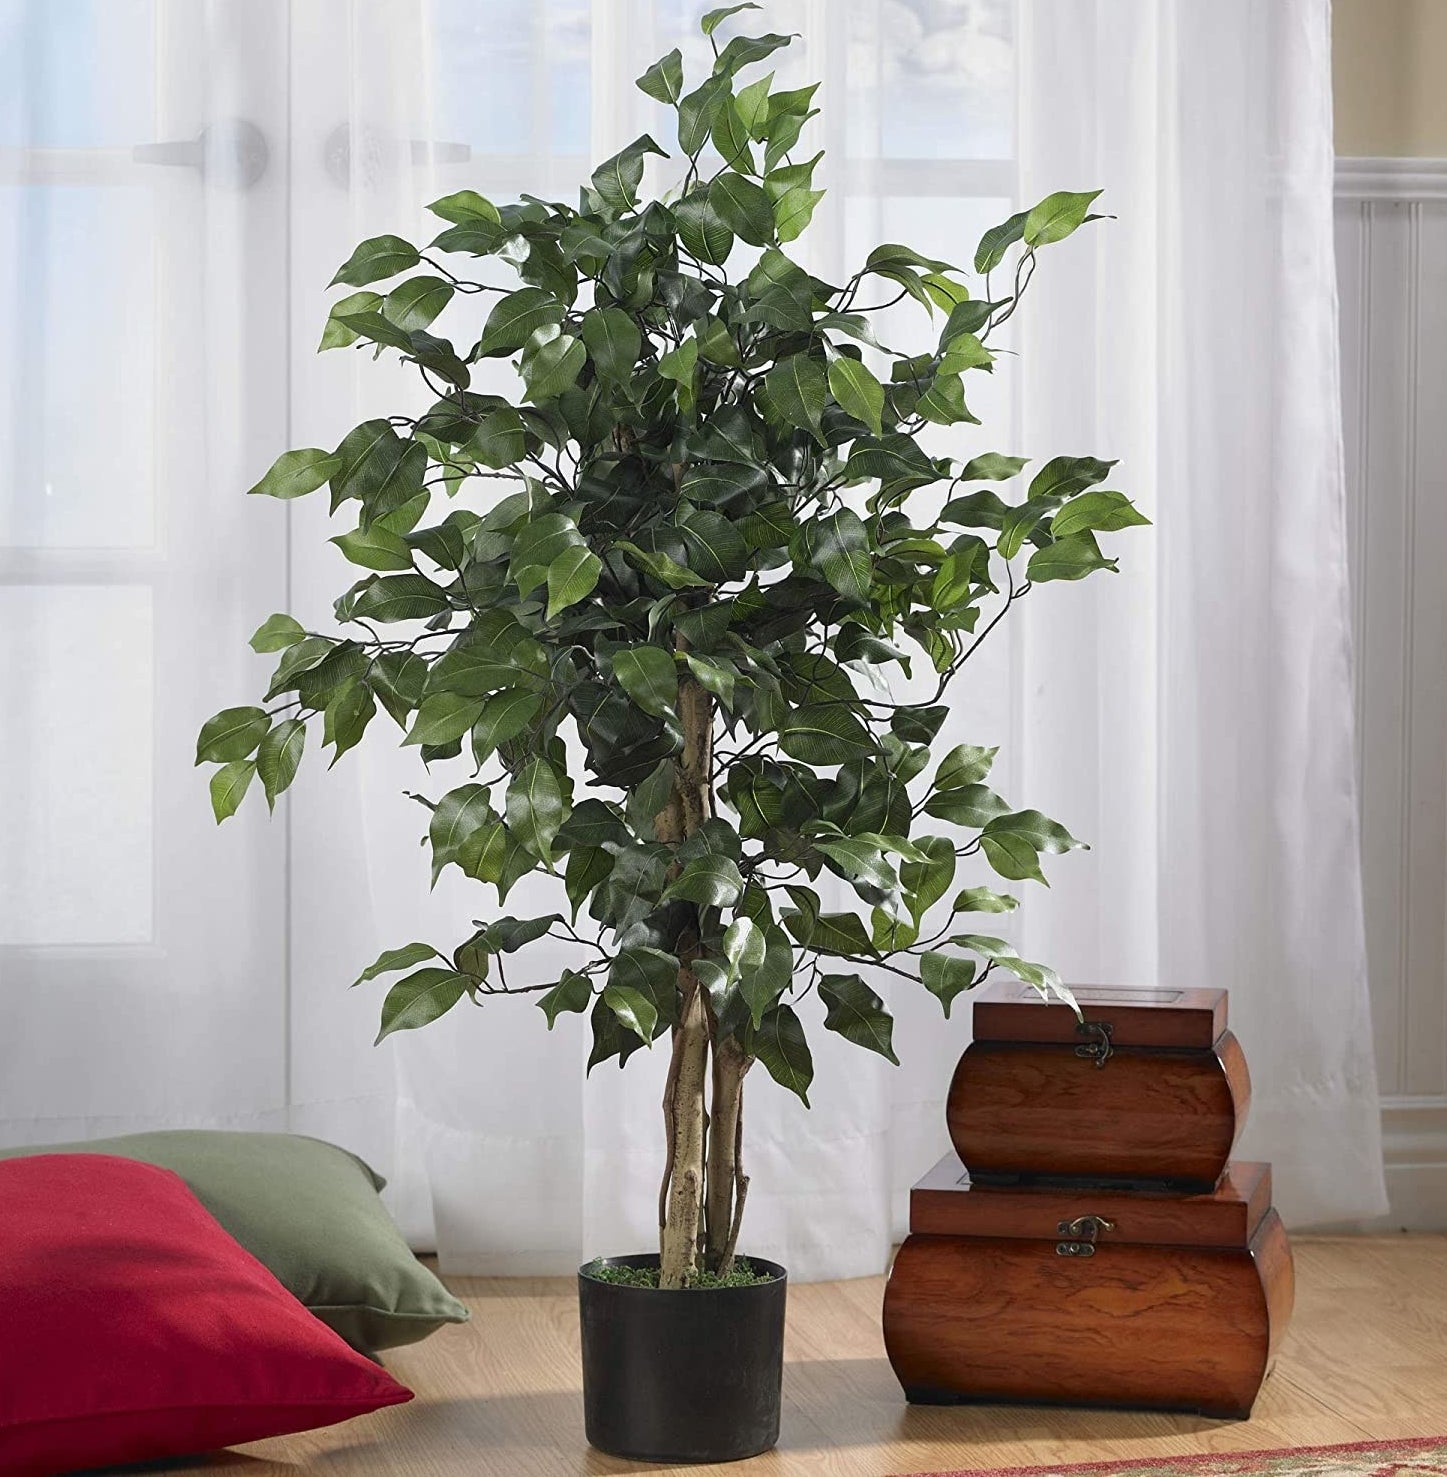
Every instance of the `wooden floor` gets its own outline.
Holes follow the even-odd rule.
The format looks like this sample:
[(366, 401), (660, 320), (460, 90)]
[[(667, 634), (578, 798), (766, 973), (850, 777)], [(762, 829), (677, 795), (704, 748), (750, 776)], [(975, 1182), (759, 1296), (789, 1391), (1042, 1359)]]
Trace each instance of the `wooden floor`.
[[(676, 1469), (754, 1477), (795, 1474), (824, 1477), (870, 1477), (961, 1467), (988, 1467), (1447, 1434), (1447, 1236), (1297, 1240), (1297, 1309), (1279, 1361), (1247, 1423), (1223, 1423), (1188, 1417), (1024, 1408), (908, 1408), (883, 1355), (878, 1323), (882, 1278), (792, 1287), (782, 1437), (777, 1452), (732, 1467)], [(529, 1477), (664, 1470), (609, 1459), (586, 1448), (582, 1435), (574, 1285), (567, 1281), (458, 1281), (453, 1284), (473, 1309), (473, 1320), (387, 1358), (392, 1371), (418, 1393), (415, 1402), (329, 1431), (252, 1445), (179, 1470), (246, 1477), (294, 1477), (299, 1472), (355, 1477)]]

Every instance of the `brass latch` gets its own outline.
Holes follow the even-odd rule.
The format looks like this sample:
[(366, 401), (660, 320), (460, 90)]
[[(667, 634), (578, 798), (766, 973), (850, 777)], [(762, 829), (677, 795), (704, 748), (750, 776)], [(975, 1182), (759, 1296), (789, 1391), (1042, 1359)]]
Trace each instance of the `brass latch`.
[(1112, 1043), (1113, 1025), (1105, 1022), (1080, 1022), (1076, 1027), (1076, 1034), (1090, 1039), (1075, 1047), (1076, 1055), (1082, 1058), (1092, 1059), (1096, 1068), (1102, 1068), (1112, 1055), (1113, 1047)]
[(1059, 1241), (1056, 1246), (1057, 1255), (1067, 1257), (1090, 1257), (1094, 1255), (1096, 1238), (1099, 1232), (1114, 1230), (1114, 1223), (1095, 1215), (1088, 1215), (1069, 1221), (1063, 1221), (1058, 1224), (1058, 1233), (1071, 1239)]

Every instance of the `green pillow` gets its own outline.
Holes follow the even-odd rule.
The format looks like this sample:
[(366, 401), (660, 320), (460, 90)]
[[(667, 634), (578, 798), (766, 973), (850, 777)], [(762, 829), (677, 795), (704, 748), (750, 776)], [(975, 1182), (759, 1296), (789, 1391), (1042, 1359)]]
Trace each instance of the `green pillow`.
[(367, 1351), (408, 1344), (426, 1337), (444, 1323), (466, 1321), (470, 1313), (412, 1253), (377, 1195), (384, 1183), (363, 1161), (340, 1148), (312, 1138), (285, 1134), (176, 1130), (0, 1151), (0, 1159), (42, 1153), (98, 1153), (134, 1159), (169, 1169), (179, 1175), (226, 1231), (265, 1266), (301, 1302), (355, 1347)]

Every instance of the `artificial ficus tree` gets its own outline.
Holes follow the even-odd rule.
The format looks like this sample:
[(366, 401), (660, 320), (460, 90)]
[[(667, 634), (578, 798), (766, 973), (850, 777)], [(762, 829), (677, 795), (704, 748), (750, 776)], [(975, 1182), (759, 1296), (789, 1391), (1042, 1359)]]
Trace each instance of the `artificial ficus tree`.
[[(1087, 222), (1094, 193), (1057, 193), (986, 233), (972, 259), (978, 282), (903, 245), (883, 244), (842, 284), (819, 280), (787, 254), (815, 210), (818, 155), (796, 150), (816, 89), (772, 90), (772, 75), (740, 79), (791, 38), (714, 35), (735, 5), (705, 16), (714, 70), (690, 88), (677, 49), (648, 69), (637, 85), (676, 114), (681, 183), (663, 199), (639, 198), (646, 157), (665, 152), (645, 135), (597, 168), (577, 207), (528, 197), (501, 207), (466, 189), (429, 207), (447, 226), (426, 248), (391, 235), (364, 241), (341, 268), (321, 347), (394, 352), (415, 366), (435, 400), (423, 413), (366, 420), (335, 448), (287, 451), (252, 491), (289, 499), (329, 486), (332, 511), (356, 518), (333, 542), (365, 574), (334, 603), (344, 634), (309, 631), (285, 614), (269, 618), (251, 644), (281, 656), (262, 705), (228, 709), (205, 724), (199, 742), (218, 821), (232, 814), (256, 778), (270, 803), (295, 777), (312, 719), (339, 759), (383, 710), (428, 766), (465, 756), (472, 774), (426, 804), (433, 878), (450, 866), (495, 890), (499, 907), (530, 873), (560, 874), (571, 916), (491, 917), (450, 949), (417, 942), (385, 952), (361, 977), (391, 976), (379, 1035), (429, 1024), (464, 1000), (533, 994), (550, 1028), (561, 1013), (589, 1014), (593, 1066), (666, 1041), (664, 1167), (658, 1208), (663, 1286), (732, 1266), (748, 1184), (741, 1152), (744, 1080), (755, 1062), (806, 1102), (813, 1071), (805, 1018), (893, 1061), (892, 1017), (861, 969), (906, 976), (949, 1005), (997, 968), (1058, 993), (1056, 974), (959, 919), (1013, 910), (1015, 897), (978, 884), (955, 888), (958, 861), (977, 855), (1005, 882), (1044, 881), (1039, 859), (1082, 844), (1041, 812), (1012, 806), (987, 785), (995, 750), (966, 745), (933, 755), (951, 685), (989, 632), (1035, 586), (1115, 568), (1096, 537), (1146, 521), (1122, 493), (1100, 488), (1112, 464), (1086, 456), (1050, 459), (1027, 477), (1025, 459), (986, 451), (962, 463), (926, 449), (933, 428), (972, 425), (967, 379), (993, 371), (992, 335), (1015, 312), (1041, 249)], [(545, 934), (577, 950), (561, 978), (523, 982), (511, 957)], [(910, 352), (886, 348), (874, 332), (882, 309), (911, 298), (930, 339)], [(474, 391), (473, 370), (486, 360), (512, 361), (520, 378), (511, 396)], [(877, 676), (932, 677), (927, 696), (906, 699)], [(819, 879), (856, 900), (832, 912)], [(464, 340), (431, 332), (446, 308)]]

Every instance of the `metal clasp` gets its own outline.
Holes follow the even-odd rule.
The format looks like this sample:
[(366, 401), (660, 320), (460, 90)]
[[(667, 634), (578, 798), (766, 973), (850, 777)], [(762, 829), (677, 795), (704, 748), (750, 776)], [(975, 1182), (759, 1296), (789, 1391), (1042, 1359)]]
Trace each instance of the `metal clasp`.
[(1103, 1068), (1113, 1052), (1112, 1037), (1114, 1028), (1110, 1023), (1084, 1021), (1076, 1025), (1076, 1034), (1090, 1039), (1075, 1048), (1077, 1057), (1093, 1060), (1096, 1068)]
[(1058, 1234), (1075, 1239), (1059, 1241), (1056, 1246), (1057, 1255), (1065, 1257), (1090, 1257), (1094, 1255), (1096, 1238), (1099, 1232), (1114, 1230), (1114, 1223), (1095, 1215), (1088, 1215), (1069, 1221), (1063, 1221), (1058, 1224)]

